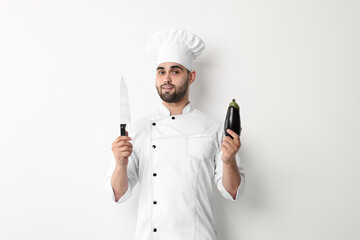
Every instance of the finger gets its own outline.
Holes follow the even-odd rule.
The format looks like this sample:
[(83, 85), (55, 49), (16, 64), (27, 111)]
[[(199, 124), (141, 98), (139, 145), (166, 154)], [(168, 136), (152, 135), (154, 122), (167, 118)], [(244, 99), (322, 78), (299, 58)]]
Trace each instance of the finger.
[(240, 139), (231, 139), (231, 137), (227, 136), (223, 138), (223, 141), (225, 141), (229, 143), (230, 146), (231, 144), (231, 147), (235, 149), (236, 148), (240, 148), (241, 146), (241, 144)]
[(125, 146), (131, 146), (132, 148), (132, 143), (128, 141), (121, 141), (117, 143), (117, 144)]
[(125, 158), (126, 159), (131, 156), (131, 152), (122, 152), (121, 156)]
[(114, 143), (114, 146), (118, 148), (121, 147), (127, 146), (132, 148), (133, 147), (131, 143), (126, 141), (121, 141), (117, 143)]
[(119, 141), (123, 141), (122, 140), (128, 141), (132, 140), (132, 138), (128, 136), (120, 136), (116, 139)]
[(233, 143), (237, 146), (241, 145), (240, 144), (240, 140), (239, 135), (230, 129), (227, 129), (227, 132), (234, 138), (231, 140), (235, 142)]
[(117, 153), (115, 152), (120, 152), (120, 153), (125, 151), (129, 151), (132, 152), (133, 150), (132, 146), (125, 146), (117, 145), (113, 145), (111, 149), (112, 152)]
[(221, 150), (223, 153), (228, 151), (228, 148), (224, 145), (222, 145), (221, 148)]
[(223, 141), (228, 141), (226, 142), (232, 143), (234, 140), (229, 136), (225, 136), (224, 138), (223, 136)]
[(238, 139), (239, 137), (239, 135), (230, 129), (227, 129), (227, 131), (234, 139)]
[(235, 147), (237, 145), (238, 145), (236, 141), (229, 136), (227, 136), (223, 138), (223, 142), (227, 142), (230, 146)]
[(131, 147), (131, 148), (133, 147), (130, 142), (126, 142), (122, 141), (118, 143), (113, 143), (112, 145), (112, 149), (113, 151), (119, 149), (117, 148), (128, 146), (126, 147)]
[(232, 147), (231, 143), (227, 142), (229, 141), (224, 140), (222, 144), (223, 147), (224, 145), (227, 149), (231, 149)]
[(114, 141), (114, 143), (116, 143), (122, 141), (128, 141), (132, 140), (132, 138), (127, 136), (121, 136), (117, 137)]
[(129, 151), (127, 152), (132, 152), (132, 147), (126, 146), (122, 146), (124, 147), (120, 147), (119, 150), (120, 152), (124, 152)]

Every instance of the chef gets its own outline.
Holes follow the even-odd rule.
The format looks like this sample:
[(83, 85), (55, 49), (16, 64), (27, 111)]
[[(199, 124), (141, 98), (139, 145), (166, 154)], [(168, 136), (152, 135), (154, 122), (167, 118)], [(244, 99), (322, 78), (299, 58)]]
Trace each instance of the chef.
[(112, 150), (115, 160), (109, 170), (106, 180), (106, 186), (113, 200), (117, 204), (124, 202), (129, 198), (135, 185), (139, 183), (139, 192), (138, 213), (135, 240), (206, 240), (215, 240), (217, 233), (214, 219), (212, 201), (212, 187), (213, 181), (224, 198), (233, 201), (237, 200), (243, 191), (245, 184), (245, 175), (244, 170), (240, 165), (238, 151), (241, 145), (239, 137), (234, 131), (227, 130), (232, 137), (224, 137), (223, 123), (209, 116), (193, 106), (189, 101), (189, 90), (196, 77), (192, 64), (205, 48), (204, 42), (196, 35), (184, 29), (167, 29), (156, 32), (150, 39), (147, 46), (148, 53), (156, 61), (155, 68), (155, 85), (162, 102), (157, 110), (132, 125), (129, 130), (128, 136), (119, 136), (112, 144)]

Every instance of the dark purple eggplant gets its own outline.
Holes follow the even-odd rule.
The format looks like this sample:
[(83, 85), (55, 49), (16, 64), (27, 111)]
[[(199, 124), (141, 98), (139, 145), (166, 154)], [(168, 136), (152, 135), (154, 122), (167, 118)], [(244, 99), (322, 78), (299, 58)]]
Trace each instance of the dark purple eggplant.
[(240, 135), (241, 131), (240, 111), (239, 105), (236, 103), (235, 99), (233, 99), (228, 108), (226, 117), (225, 121), (224, 126), (225, 135), (228, 136), (233, 137), (225, 130), (229, 129), (233, 130), (233, 131), (239, 135)]

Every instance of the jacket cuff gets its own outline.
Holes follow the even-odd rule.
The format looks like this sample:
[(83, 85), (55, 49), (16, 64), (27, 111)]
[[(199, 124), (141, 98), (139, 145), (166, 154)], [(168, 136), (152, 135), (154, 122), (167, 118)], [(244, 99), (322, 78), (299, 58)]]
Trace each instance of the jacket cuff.
[(115, 196), (111, 183), (111, 178), (106, 181), (106, 188), (111, 198), (114, 202), (116, 204), (122, 203), (123, 202), (127, 200), (131, 195), (130, 187), (130, 183), (128, 181), (128, 187), (126, 191), (122, 197), (117, 201), (115, 201)]
[(224, 198), (232, 201), (236, 201), (242, 194), (244, 190), (245, 186), (245, 177), (241, 174), (240, 173), (241, 180), (240, 185), (239, 185), (236, 193), (235, 200), (232, 196), (225, 188), (223, 184), (222, 178), (220, 182), (221, 183), (219, 187), (220, 187), (220, 190)]

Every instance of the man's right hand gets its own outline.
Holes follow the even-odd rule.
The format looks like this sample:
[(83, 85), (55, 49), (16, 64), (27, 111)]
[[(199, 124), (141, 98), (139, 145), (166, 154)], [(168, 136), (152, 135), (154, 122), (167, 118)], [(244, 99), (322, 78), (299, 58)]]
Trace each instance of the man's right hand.
[(112, 144), (112, 151), (116, 161), (117, 166), (126, 167), (128, 163), (128, 159), (132, 152), (133, 148), (132, 144), (128, 141), (132, 140), (132, 138), (127, 136), (120, 136), (116, 138)]

